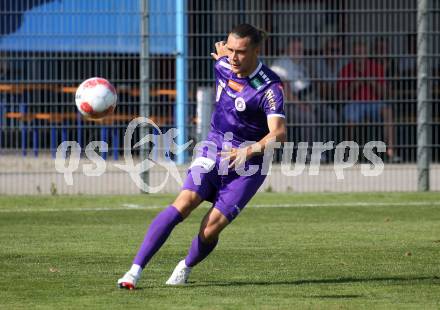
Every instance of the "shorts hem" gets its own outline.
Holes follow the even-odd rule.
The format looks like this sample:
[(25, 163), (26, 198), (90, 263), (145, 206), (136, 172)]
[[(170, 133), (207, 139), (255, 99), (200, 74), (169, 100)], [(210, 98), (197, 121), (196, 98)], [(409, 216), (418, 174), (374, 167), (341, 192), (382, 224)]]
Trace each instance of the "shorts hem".
[(196, 190), (196, 189), (189, 187), (185, 187), (185, 186), (180, 189), (182, 190), (187, 190), (195, 193), (199, 195), (201, 199), (205, 201), (209, 201), (208, 197), (205, 197), (201, 192)]
[(230, 214), (226, 214), (226, 212), (222, 209), (214, 204), (213, 208), (217, 209), (221, 214), (225, 216), (229, 223), (230, 223), (240, 214), (235, 215), (235, 216)]

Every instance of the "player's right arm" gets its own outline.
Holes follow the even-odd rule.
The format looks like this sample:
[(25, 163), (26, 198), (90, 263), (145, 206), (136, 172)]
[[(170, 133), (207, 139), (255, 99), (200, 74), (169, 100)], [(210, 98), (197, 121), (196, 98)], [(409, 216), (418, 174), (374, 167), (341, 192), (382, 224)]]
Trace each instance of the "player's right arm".
[(227, 81), (227, 73), (230, 69), (230, 65), (227, 61), (226, 57), (228, 52), (225, 46), (225, 41), (215, 42), (215, 46), (216, 52), (211, 54), (212, 58), (216, 60), (214, 66), (214, 70), (216, 81), (216, 102), (218, 102), (220, 98), (222, 92), (226, 85)]
[(217, 60), (222, 57), (227, 56), (228, 56), (228, 50), (226, 46), (226, 42), (224, 41), (220, 41), (215, 43), (215, 47), (216, 51), (215, 53), (211, 53), (212, 58), (216, 60)]

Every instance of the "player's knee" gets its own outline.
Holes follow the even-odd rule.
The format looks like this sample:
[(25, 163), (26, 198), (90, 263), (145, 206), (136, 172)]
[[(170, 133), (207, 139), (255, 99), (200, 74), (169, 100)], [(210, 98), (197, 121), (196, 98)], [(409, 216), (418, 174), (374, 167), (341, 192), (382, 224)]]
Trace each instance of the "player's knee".
[(201, 202), (201, 198), (195, 193), (191, 193), (183, 192), (174, 200), (173, 205), (181, 214), (183, 218), (186, 218)]
[(209, 244), (218, 240), (219, 235), (220, 231), (214, 226), (207, 226), (209, 227), (202, 228), (199, 233), (199, 235), (203, 242)]
[(189, 204), (184, 203), (180, 203), (176, 201), (173, 204), (174, 207), (179, 211), (183, 218), (185, 218), (191, 213), (192, 209), (191, 209)]

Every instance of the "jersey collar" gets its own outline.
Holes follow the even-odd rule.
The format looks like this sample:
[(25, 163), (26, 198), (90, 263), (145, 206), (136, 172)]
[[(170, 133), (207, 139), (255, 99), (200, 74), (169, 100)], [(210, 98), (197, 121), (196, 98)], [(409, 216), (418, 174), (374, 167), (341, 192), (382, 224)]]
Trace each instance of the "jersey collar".
[(260, 71), (260, 70), (262, 66), (262, 62), (258, 62), (260, 63), (258, 64), (256, 69), (248, 76), (250, 80), (251, 79)]

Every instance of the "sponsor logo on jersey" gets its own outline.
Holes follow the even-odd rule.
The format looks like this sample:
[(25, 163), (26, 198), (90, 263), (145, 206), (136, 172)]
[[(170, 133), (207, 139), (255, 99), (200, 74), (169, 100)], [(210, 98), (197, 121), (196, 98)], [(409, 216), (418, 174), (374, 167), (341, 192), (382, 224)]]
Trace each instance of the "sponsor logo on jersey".
[(263, 86), (263, 82), (260, 78), (256, 77), (254, 78), (249, 82), (251, 86), (255, 89), (257, 89), (257, 90)]
[(267, 85), (270, 81), (270, 80), (268, 76), (262, 71), (264, 70), (260, 70), (258, 74), (261, 76), (266, 83)]
[(246, 109), (246, 105), (245, 100), (241, 97), (239, 97), (235, 99), (235, 106), (236, 110), (242, 112)]
[(275, 95), (272, 89), (269, 88), (265, 93), (266, 100), (268, 101), (269, 105), (271, 111), (276, 111), (276, 108)]
[(227, 95), (232, 98), (235, 99), (237, 96), (229, 91), (226, 87), (226, 83), (223, 80), (219, 79), (218, 81), (219, 83), (217, 91), (216, 103), (217, 102), (219, 101), (222, 90), (224, 89)]
[(245, 86), (235, 81), (231, 80), (228, 81), (228, 86), (232, 89), (238, 92), (241, 92), (243, 89), (244, 87)]
[(229, 91), (230, 90), (226, 90), (226, 94), (230, 97), (235, 99), (237, 96)]

